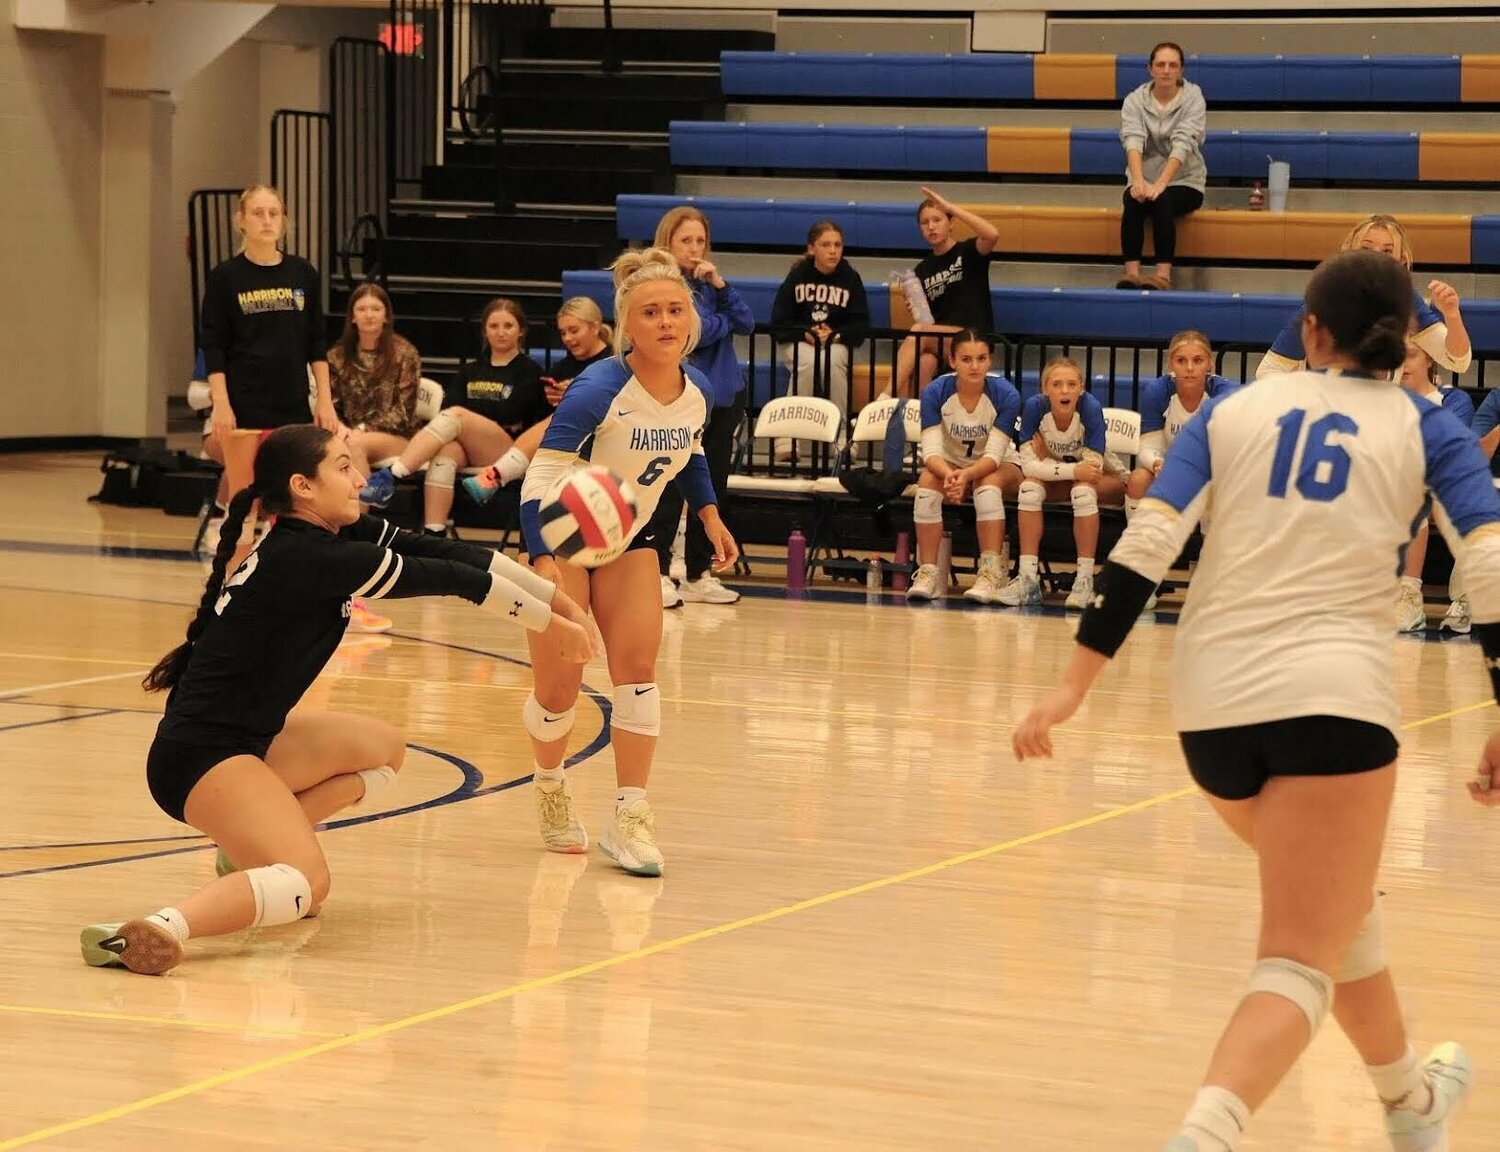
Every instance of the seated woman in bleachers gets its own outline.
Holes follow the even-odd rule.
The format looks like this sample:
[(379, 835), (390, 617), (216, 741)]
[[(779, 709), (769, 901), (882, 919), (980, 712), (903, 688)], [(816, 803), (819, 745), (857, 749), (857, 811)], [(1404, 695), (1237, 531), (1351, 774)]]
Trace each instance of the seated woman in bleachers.
[[(1472, 360), (1472, 345), (1461, 315), (1459, 294), (1447, 283), (1434, 279), (1427, 284), (1433, 302), (1429, 303), (1415, 290), (1416, 340), (1436, 364), (1447, 370), (1461, 374), (1467, 370)], [(1397, 260), (1410, 270), (1415, 262), (1412, 247), (1404, 229), (1392, 216), (1378, 214), (1367, 217), (1352, 228), (1340, 245), (1340, 251), (1362, 249), (1382, 252)], [(1301, 332), (1302, 312), (1300, 308), (1288, 321), (1257, 369), (1256, 378), (1298, 370), (1305, 366)]]
[[(826, 380), (826, 395), (847, 416), (849, 412), (850, 356), (863, 342), (869, 326), (869, 307), (863, 280), (844, 257), (844, 233), (835, 222), (822, 219), (809, 228), (806, 253), (795, 262), (777, 292), (770, 315), (773, 333), (780, 344), (780, 358), (791, 374), (790, 395), (814, 396), (819, 376)], [(774, 448), (776, 459), (783, 460), (792, 456), (792, 440), (777, 440)]]
[[(542, 377), (545, 399), (554, 409), (573, 380), (588, 367), (612, 356), (613, 329), (604, 322), (599, 305), (588, 297), (576, 296), (565, 301), (557, 314), (557, 331), (568, 354), (550, 368), (551, 375)], [(478, 504), (485, 504), (503, 487), (522, 478), (535, 454), (550, 423), (550, 415), (519, 434), (512, 445), (483, 472), (464, 478), (463, 485), (467, 494)]]
[(1099, 533), (1098, 511), (1101, 504), (1119, 504), (1124, 494), (1123, 466), (1106, 452), (1106, 427), (1101, 403), (1084, 389), (1084, 376), (1078, 364), (1066, 356), (1052, 358), (1043, 371), (1041, 394), (1029, 398), (1023, 405), (1019, 437), (1021, 465), (1025, 477), (1017, 493), (1020, 554), (1017, 576), (999, 593), (999, 603), (1011, 606), (1039, 605), (1042, 601), (1039, 574), (1039, 551), (1044, 529), (1044, 503), (1071, 502), (1077, 555), (1076, 577), (1065, 606), (1082, 610), (1092, 597), (1094, 563)]
[(1202, 332), (1189, 329), (1177, 333), (1170, 342), (1167, 354), (1168, 372), (1143, 386), (1140, 394), (1141, 436), (1135, 467), (1127, 480), (1125, 502), (1127, 516), (1133, 512), (1159, 472), (1169, 447), (1183, 427), (1191, 420), (1205, 400), (1238, 386), (1212, 372), (1213, 356), (1210, 342)]
[(394, 331), (394, 318), (388, 294), (377, 284), (365, 283), (350, 296), (344, 332), (328, 353), (331, 392), (338, 418), (349, 431), (347, 439), (355, 469), (362, 475), (370, 475), (370, 461), (382, 461), (401, 454), (422, 424), (416, 414), (421, 367), (419, 354), (413, 345)]
[[(919, 318), (911, 327), (911, 333), (955, 333), (968, 328), (988, 336), (996, 331), (988, 270), (1001, 234), (992, 223), (952, 203), (932, 189), (922, 187), (923, 199), (917, 209), (917, 220), (924, 241), (931, 247), (931, 254), (917, 263), (914, 270), (932, 317), (930, 324)], [(910, 335), (898, 349), (896, 368), (896, 395), (914, 396), (913, 378), (918, 389), (926, 387), (946, 354), (943, 339)], [(961, 242), (952, 235), (955, 218), (975, 233)]]
[[(1401, 377), (1401, 386), (1428, 402), (1446, 409), (1466, 426), (1472, 426), (1476, 415), (1472, 401), (1462, 389), (1441, 385), (1439, 369), (1429, 353), (1413, 337), (1409, 337)], [(1402, 572), (1396, 596), (1397, 632), (1422, 632), (1427, 628), (1422, 576), (1431, 528), (1430, 518), (1424, 517), (1405, 553)], [(1460, 572), (1455, 568), (1450, 579), (1450, 606), (1439, 628), (1467, 634), (1471, 627), (1467, 600)]]
[(450, 405), (416, 434), (396, 462), (371, 476), (361, 494), (361, 500), (375, 507), (384, 507), (393, 495), (396, 480), (429, 464), (424, 485), (424, 527), (431, 532), (445, 534), (453, 500), (453, 488), (458, 470), (471, 464), (492, 461), (506, 453), (520, 433), (550, 416), (553, 407), (547, 403), (540, 365), (523, 353), (527, 319), (517, 302), (500, 297), (488, 304), (481, 315), (482, 349), (474, 361), (462, 367), (446, 394)]
[(924, 464), (914, 501), (918, 566), (907, 594), (908, 601), (926, 602), (943, 593), (937, 562), (942, 533), (944, 503), (959, 504), (972, 495), (981, 554), (977, 578), (964, 597), (980, 603), (996, 603), (1007, 574), (1003, 557), (1005, 534), (1004, 495), (1015, 496), (1023, 480), (1014, 438), (1020, 410), (1020, 394), (1003, 376), (989, 373), (992, 349), (982, 334), (967, 329), (954, 338), (950, 361), (954, 370), (928, 383), (921, 396), (921, 437), (918, 448)]
[[(1199, 209), (1203, 204), (1207, 173), (1201, 149), (1206, 137), (1206, 104), (1200, 87), (1184, 79), (1184, 54), (1178, 45), (1166, 41), (1153, 47), (1149, 60), (1150, 80), (1128, 94), (1122, 105), (1120, 138), (1125, 152), (1128, 182), (1122, 198), (1120, 234), (1126, 271), (1115, 287), (1125, 289), (1169, 289), (1175, 252), (1177, 220)], [(1153, 275), (1143, 278), (1141, 272), (1146, 220), (1152, 223), (1156, 267)]]

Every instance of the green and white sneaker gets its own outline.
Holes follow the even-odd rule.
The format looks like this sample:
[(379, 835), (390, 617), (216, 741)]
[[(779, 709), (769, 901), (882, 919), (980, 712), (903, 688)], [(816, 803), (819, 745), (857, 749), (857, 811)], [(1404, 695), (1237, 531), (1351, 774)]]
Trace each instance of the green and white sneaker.
[(991, 552), (983, 557), (974, 583), (964, 594), (965, 599), (984, 604), (994, 604), (999, 602), (999, 595), (1007, 582), (1005, 570), (1001, 566), (1001, 554)]
[(97, 924), (86, 927), (80, 934), (81, 955), (85, 963), (97, 967), (123, 967), (140, 974), (159, 975), (169, 971), (181, 962), (183, 954), (182, 945), (166, 927), (149, 919), (136, 919), (120, 924)]
[(914, 603), (930, 602), (939, 595), (939, 572), (936, 566), (931, 564), (919, 565), (906, 593), (906, 601)]
[(1092, 575), (1086, 576), (1076, 576), (1071, 591), (1065, 601), (1065, 607), (1069, 609), (1082, 610), (1086, 609), (1093, 598), (1094, 585)]
[(612, 824), (600, 840), (600, 849), (623, 870), (642, 876), (661, 876), (665, 861), (655, 841), (654, 826), (654, 815), (646, 799), (642, 798), (617, 809)]
[(1408, 1109), (1387, 1107), (1386, 1128), (1393, 1152), (1446, 1152), (1448, 1123), (1466, 1098), (1473, 1076), (1470, 1058), (1462, 1046), (1452, 1041), (1433, 1048), (1424, 1063), (1424, 1077), (1432, 1093), (1432, 1105), (1427, 1113), (1420, 1115)]
[(550, 781), (538, 779), (535, 785), (535, 791), (540, 830), (544, 846), (550, 851), (578, 855), (587, 849), (588, 839), (586, 829), (573, 813), (570, 794), (565, 781)]

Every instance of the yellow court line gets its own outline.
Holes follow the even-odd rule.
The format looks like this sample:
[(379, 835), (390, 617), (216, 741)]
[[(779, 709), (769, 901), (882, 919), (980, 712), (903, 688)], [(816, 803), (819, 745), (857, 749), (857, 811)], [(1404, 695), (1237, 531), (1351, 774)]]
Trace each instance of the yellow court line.
[(1419, 728), (1473, 712), (1478, 711), (1494, 706), (1496, 701), (1491, 698), (1417, 720), (1404, 723), (1400, 726), (1400, 730), (1409, 730)]
[(338, 1038), (348, 1033), (260, 1026), (183, 1018), (159, 1017), (66, 1009), (37, 1006), (0, 1004), (0, 1013), (46, 1016), (110, 1022), (147, 1024), (240, 1034), (252, 1034), (301, 1038), (305, 1037)]
[(31, 660), (53, 662), (71, 662), (91, 664), (140, 665), (144, 659), (149, 659), (149, 657), (138, 657), (134, 659), (125, 659), (94, 656), (76, 656), (52, 654), (0, 652), (0, 659), (11, 660)]
[(81, 1118), (24, 1134), (0, 1143), (0, 1152), (16, 1149), (120, 1119), (169, 1103), (391, 1034), (630, 963), (866, 893), (876, 891), (1090, 827), (1195, 794), (1198, 789), (1189, 787), (1166, 792), (1128, 805), (1120, 806), (1065, 824), (979, 849), (891, 876), (853, 886), (546, 976), (289, 1052)]

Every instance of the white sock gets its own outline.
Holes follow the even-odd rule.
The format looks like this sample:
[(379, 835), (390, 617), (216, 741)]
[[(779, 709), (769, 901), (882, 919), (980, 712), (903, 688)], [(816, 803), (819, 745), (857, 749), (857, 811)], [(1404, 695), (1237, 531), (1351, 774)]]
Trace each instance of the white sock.
[(1415, 1049), (1409, 1045), (1404, 1056), (1396, 1062), (1381, 1066), (1367, 1065), (1366, 1070), (1382, 1102), (1392, 1107), (1401, 1107), (1424, 1115), (1432, 1106), (1432, 1095), (1424, 1075), (1421, 1062)]
[(560, 764), (552, 768), (546, 768), (534, 762), (534, 777), (535, 781), (561, 782), (565, 780), (564, 767)]
[(447, 523), (425, 523), (423, 527), (427, 532), (446, 536), (447, 532)]
[(1401, 585), (1410, 587), (1420, 593), (1423, 587), (1420, 577), (1409, 576), (1403, 575), (1400, 579)]
[(986, 562), (992, 562), (998, 567), (1000, 563), (1002, 555), (1000, 551), (985, 551), (981, 553), (980, 562), (982, 568)]
[(1235, 1094), (1224, 1088), (1216, 1086), (1203, 1086), (1199, 1091), (1184, 1121), (1183, 1133), (1196, 1141), (1199, 1152), (1234, 1152), (1249, 1121), (1250, 1110)]
[(529, 465), (529, 458), (513, 445), (499, 459), (494, 465), (503, 485), (507, 485), (524, 476)]
[(1091, 556), (1090, 558), (1078, 557), (1076, 565), (1076, 575), (1078, 579), (1091, 578), (1094, 572), (1094, 560)]
[(179, 943), (186, 943), (189, 938), (189, 927), (182, 913), (174, 907), (166, 907), (146, 918), (158, 922), (167, 928)]
[(616, 811), (633, 803), (637, 800), (644, 799), (647, 791), (643, 788), (629, 787), (620, 787), (617, 791)]
[(1037, 579), (1039, 575), (1039, 561), (1036, 555), (1021, 555), (1019, 562), (1019, 574), (1032, 579)]
[(400, 459), (397, 459), (388, 469), (395, 478), (403, 478), (411, 475), (411, 472)]
[(1127, 496), (1124, 501), (1124, 510), (1128, 522), (1142, 502), (1138, 499), (1132, 498)]
[(360, 800), (355, 803), (362, 805), (368, 804), (374, 796), (396, 781), (396, 771), (388, 766), (382, 765), (372, 769), (359, 770), (357, 774), (364, 783), (364, 792)]

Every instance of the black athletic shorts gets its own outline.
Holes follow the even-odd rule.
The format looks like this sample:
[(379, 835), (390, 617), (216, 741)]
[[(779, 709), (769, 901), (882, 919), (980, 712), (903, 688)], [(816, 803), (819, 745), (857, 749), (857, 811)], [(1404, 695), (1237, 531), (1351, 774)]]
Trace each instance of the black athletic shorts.
[(1239, 726), (1179, 733), (1180, 740), (1192, 777), (1201, 788), (1217, 798), (1240, 801), (1258, 795), (1269, 779), (1276, 776), (1329, 776), (1362, 773), (1385, 767), (1396, 760), (1399, 746), (1395, 736), (1387, 727), (1342, 717), (1319, 715)]
[(218, 764), (234, 756), (251, 755), (263, 760), (269, 745), (261, 745), (256, 742), (218, 743), (189, 743), (169, 738), (156, 737), (148, 753), (147, 764), (147, 780), (153, 799), (166, 814), (180, 822), (185, 822), (184, 811), (188, 796), (201, 779)]

